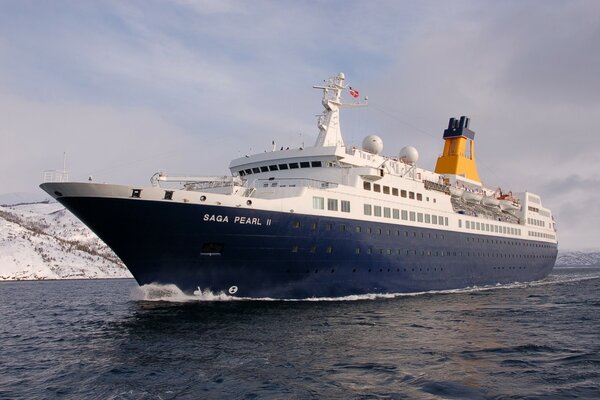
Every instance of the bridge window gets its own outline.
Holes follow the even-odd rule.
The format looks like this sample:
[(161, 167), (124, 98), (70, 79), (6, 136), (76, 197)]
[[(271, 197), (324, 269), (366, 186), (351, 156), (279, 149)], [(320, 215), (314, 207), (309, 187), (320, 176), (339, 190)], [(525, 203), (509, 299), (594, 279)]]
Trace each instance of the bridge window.
[(324, 198), (322, 197), (315, 197), (317, 196), (313, 197), (313, 208), (316, 209), (324, 209)]
[(279, 169), (282, 170), (286, 170), (288, 169), (288, 165), (286, 164), (279, 164)]
[(260, 173), (260, 171), (258, 167), (253, 167), (252, 170), (253, 173)]
[(270, 171), (277, 171), (278, 169), (277, 165), (270, 165), (269, 168)]
[(321, 167), (322, 165), (321, 161), (312, 161), (311, 163), (312, 167)]
[(349, 213), (350, 211), (350, 201), (342, 200), (341, 201), (341, 211), (344, 212)]
[(363, 184), (363, 189), (366, 190), (371, 190), (371, 183), (366, 181), (364, 181)]
[(268, 172), (268, 167), (266, 166), (261, 166), (260, 168), (261, 172)]
[(295, 169), (299, 168), (298, 163), (290, 163), (289, 166), (290, 169)]
[(333, 211), (338, 211), (338, 200), (336, 199), (328, 199), (328, 210)]
[(239, 173), (240, 176), (245, 176), (245, 172), (242, 170), (240, 170)]
[(244, 172), (248, 175), (252, 174), (252, 170), (250, 169), (245, 169)]
[(301, 168), (309, 168), (310, 166), (310, 162), (301, 162), (300, 165)]

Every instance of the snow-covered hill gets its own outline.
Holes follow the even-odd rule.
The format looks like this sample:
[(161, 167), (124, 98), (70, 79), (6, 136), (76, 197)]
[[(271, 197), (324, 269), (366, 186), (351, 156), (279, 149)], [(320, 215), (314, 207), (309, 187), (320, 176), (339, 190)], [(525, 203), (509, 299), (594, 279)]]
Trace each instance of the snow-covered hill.
[(54, 202), (26, 204), (10, 206), (0, 206), (0, 280), (78, 279), (132, 277), (115, 254), (94, 234), (74, 216), (61, 205)]
[(558, 257), (556, 263), (557, 266), (583, 266), (600, 265), (600, 252), (593, 252), (571, 251), (564, 252), (559, 252)]

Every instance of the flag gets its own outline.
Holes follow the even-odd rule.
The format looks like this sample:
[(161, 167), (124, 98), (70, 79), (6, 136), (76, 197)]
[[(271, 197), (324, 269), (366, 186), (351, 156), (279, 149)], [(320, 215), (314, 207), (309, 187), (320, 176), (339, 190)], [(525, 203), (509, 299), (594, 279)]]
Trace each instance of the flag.
[(352, 97), (357, 98), (359, 97), (359, 91), (355, 89), (354, 89), (351, 87), (349, 87), (349, 92)]

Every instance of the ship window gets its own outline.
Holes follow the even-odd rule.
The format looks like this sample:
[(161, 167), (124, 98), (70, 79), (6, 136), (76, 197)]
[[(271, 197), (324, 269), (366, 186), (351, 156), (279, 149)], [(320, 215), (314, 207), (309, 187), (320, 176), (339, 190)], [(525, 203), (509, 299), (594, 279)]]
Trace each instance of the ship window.
[(341, 200), (341, 211), (344, 212), (348, 213), (351, 211), (350, 206), (350, 201), (342, 200)]
[(224, 248), (224, 244), (222, 243), (203, 243), (201, 250), (201, 255), (218, 255), (222, 254)]
[(328, 210), (333, 211), (338, 211), (338, 200), (336, 199), (328, 199)]
[(313, 197), (313, 208), (316, 209), (324, 209), (324, 198), (322, 197), (315, 197), (317, 196)]
[(346, 228), (344, 224), (340, 224), (339, 227), (339, 231), (341, 232), (345, 232), (346, 230)]
[(268, 172), (268, 167), (266, 166), (261, 166), (260, 168), (261, 172)]
[(252, 167), (252, 172), (255, 173), (260, 173), (260, 171), (258, 167), (254, 167), (253, 169)]
[(290, 163), (289, 166), (290, 169), (297, 169), (298, 167), (298, 163)]
[(312, 167), (321, 167), (322, 165), (321, 161), (312, 161), (311, 163)]
[(294, 228), (300, 228), (300, 221), (293, 221), (292, 226)]
[(165, 191), (164, 198), (166, 200), (172, 200), (173, 195), (173, 191)]
[(317, 224), (318, 223), (314, 222), (312, 223), (311, 224), (311, 230), (316, 230), (317, 228)]
[(301, 168), (309, 168), (310, 166), (310, 162), (301, 162), (300, 165)]
[(374, 216), (381, 217), (382, 213), (381, 215), (381, 206), (374, 206)]
[(431, 218), (430, 214), (425, 214), (425, 223), (429, 223), (431, 222)]
[(370, 247), (368, 248), (367, 249), (367, 254), (372, 254), (372, 248)]
[(355, 254), (360, 254), (360, 247), (357, 247), (355, 250)]
[(249, 175), (252, 174), (252, 170), (251, 169), (247, 169), (243, 171), (247, 174), (245, 175)]
[(435, 215), (430, 216), (432, 217), (432, 224), (437, 224), (437, 216)]
[(417, 213), (417, 221), (419, 222), (423, 222), (423, 213)]
[(406, 198), (407, 196), (407, 191), (405, 190), (401, 190), (401, 197)]
[(459, 218), (458, 223), (459, 228), (462, 228), (462, 220), (460, 219)]
[[(470, 229), (470, 221), (465, 221), (465, 225), (466, 229)], [(460, 222), (459, 225), (460, 227)]]
[(310, 249), (310, 253), (316, 253), (316, 245), (311, 245)]
[(373, 184), (373, 191), (377, 192), (381, 192), (381, 186), (378, 184)]
[(421, 193), (417, 193), (416, 196), (418, 201), (422, 201), (422, 195)]
[(397, 188), (392, 188), (392, 194), (393, 196), (397, 196), (399, 195), (398, 190)]
[(383, 186), (383, 193), (386, 194), (390, 194), (390, 187), (388, 186)]
[(333, 225), (330, 223), (326, 223), (325, 226), (326, 231), (331, 231), (333, 229)]
[(364, 181), (363, 184), (363, 189), (366, 190), (371, 190), (371, 183), (366, 181)]
[(372, 215), (372, 206), (369, 204), (364, 204), (364, 214), (367, 215)]
[(445, 225), (448, 226), (449, 224), (449, 222), (448, 217), (445, 217)]
[(408, 218), (408, 214), (407, 210), (401, 210), (401, 219), (403, 220), (407, 220)]
[(292, 245), (292, 249), (291, 252), (296, 253), (298, 252), (299, 248), (299, 246), (298, 245), (294, 245), (293, 247)]
[(398, 219), (400, 218), (399, 214), (400, 214), (398, 209), (393, 209), (393, 210), (392, 214), (394, 219)]
[(134, 198), (140, 198), (141, 193), (142, 189), (132, 189), (132, 193), (131, 197)]
[(416, 215), (415, 215), (416, 213), (412, 211), (409, 213), (409, 217), (410, 221), (415, 221), (416, 217), (415, 219)]
[(355, 229), (357, 233), (360, 233), (361, 231), (361, 227), (360, 226), (356, 226)]
[(277, 171), (278, 169), (277, 165), (270, 165), (269, 168), (270, 171)]
[(327, 246), (326, 249), (326, 253), (332, 253), (332, 246)]
[(409, 191), (409, 199), (415, 199), (415, 193), (411, 191), (410, 193)]
[(263, 187), (267, 187), (270, 185), (267, 183), (263, 183)]
[(286, 170), (288, 169), (288, 165), (286, 164), (279, 164), (279, 169), (282, 170)]
[(390, 208), (386, 207), (385, 206), (383, 210), (384, 212), (384, 217), (387, 218), (391, 218), (391, 212)]
[(239, 173), (240, 176), (245, 176), (245, 172), (242, 170), (240, 170)]

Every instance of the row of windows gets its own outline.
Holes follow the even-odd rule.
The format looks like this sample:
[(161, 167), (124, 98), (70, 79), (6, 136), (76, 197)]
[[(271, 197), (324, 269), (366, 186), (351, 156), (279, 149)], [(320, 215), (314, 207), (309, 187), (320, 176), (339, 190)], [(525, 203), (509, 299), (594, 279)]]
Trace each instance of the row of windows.
[[(371, 182), (365, 181), (363, 183), (363, 189), (366, 190), (377, 192), (377, 193), (390, 194), (394, 196), (399, 196), (405, 198), (411, 199), (415, 199), (419, 201), (423, 201), (423, 195), (420, 193), (416, 193), (412, 191), (408, 191), (388, 186), (377, 184), (371, 184)], [(437, 199), (433, 199), (434, 204)], [(429, 201), (429, 198), (426, 199)]]
[[(360, 247), (356, 247), (354, 252), (357, 256), (363, 253), (369, 255), (375, 254), (386, 255), (399, 255), (414, 256), (418, 255), (425, 256), (450, 257), (477, 257), (500, 258), (550, 259), (554, 257), (551, 255), (522, 254), (487, 253), (485, 252), (473, 252), (429, 250), (395, 249), (375, 249), (371, 247), (364, 249)], [(312, 245), (306, 249), (309, 253), (317, 253), (318, 249), (317, 245)], [(324, 252), (328, 254), (333, 253), (333, 247), (329, 245), (324, 248)], [(301, 251), (299, 245), (293, 245), (291, 251), (293, 253), (297, 253)]]
[[(325, 198), (316, 196), (313, 196), (313, 208), (323, 210), (325, 206)], [(332, 211), (338, 211), (338, 203), (338, 199), (327, 198), (327, 210)], [(349, 213), (351, 209), (350, 208), (350, 201), (342, 200), (339, 203), (340, 206), (339, 209), (342, 213), (343, 212)]]
[[(504, 245), (530, 247), (545, 248), (551, 248), (551, 245), (542, 243), (531, 243), (523, 241), (515, 241), (499, 239), (476, 237), (474, 236), (465, 238), (467, 242), (479, 243), (504, 244)], [(353, 230), (357, 233), (362, 233), (391, 236), (418, 237), (417, 232), (404, 230), (404, 231), (388, 229), (376, 228), (369, 226), (363, 229), (362, 226), (356, 225)], [(445, 235), (436, 233), (427, 233), (421, 232), (420, 237), (424, 239), (445, 239)], [(334, 231), (334, 224), (328, 222), (320, 224), (321, 228), (327, 231)], [(351, 231), (352, 227), (341, 223), (336, 225), (338, 230), (341, 232)], [(296, 229), (301, 228), (302, 224), (300, 221), (292, 221), (292, 227)], [(309, 224), (311, 230), (317, 230), (320, 225), (316, 221)]]
[(528, 224), (536, 226), (545, 227), (545, 222), (541, 220), (539, 220), (532, 218), (527, 218)]
[(380, 217), (397, 219), (428, 223), (436, 225), (448, 226), (448, 217), (434, 215), (412, 211), (393, 209), (376, 205), (364, 204), (364, 215)]
[[(409, 237), (417, 237), (417, 232), (413, 231), (412, 232), (404, 231), (402, 235), (400, 230), (385, 229), (379, 228), (373, 228), (369, 226), (363, 229), (363, 227), (358, 225), (354, 226), (354, 230), (357, 234), (363, 232), (368, 234), (383, 235), (392, 236), (390, 235)], [(432, 233), (421, 233), (420, 238), (436, 239), (445, 239), (444, 234)], [(348, 226), (348, 227), (344, 224), (337, 224), (338, 230), (341, 232), (351, 231), (352, 227)], [(327, 231), (333, 231), (334, 227), (333, 223), (325, 223), (320, 226)], [(302, 227), (302, 223), (299, 221), (292, 221), (292, 228), (298, 229)], [(309, 224), (311, 230), (317, 230), (319, 225), (315, 222)]]
[(555, 240), (556, 238), (556, 236), (552, 234), (542, 233), (540, 232), (530, 231), (528, 232), (530, 237), (536, 237), (550, 239)]
[(303, 168), (318, 167), (322, 167), (322, 161), (305, 161), (303, 162), (297, 162), (289, 163), (275, 164), (267, 166), (254, 167), (239, 171), (239, 175), (242, 176), (260, 173), (265, 172), (283, 170)]
[[(518, 228), (509, 227), (486, 223), (466, 220), (465, 225), (466, 229), (470, 229), (475, 230), (491, 232), (506, 234), (515, 235), (521, 235), (521, 230)], [(459, 227), (462, 227), (462, 220), (459, 219)]]

